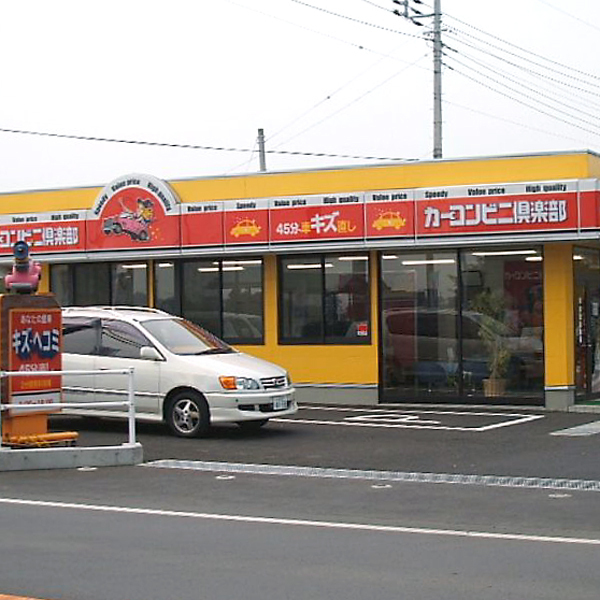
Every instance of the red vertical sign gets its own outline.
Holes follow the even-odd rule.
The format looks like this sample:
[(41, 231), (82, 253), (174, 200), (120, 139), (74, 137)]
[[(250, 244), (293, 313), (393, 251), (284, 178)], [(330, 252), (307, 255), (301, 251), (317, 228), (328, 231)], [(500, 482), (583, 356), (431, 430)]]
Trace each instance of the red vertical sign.
[[(47, 371), (60, 371), (62, 366), (61, 353), (62, 320), (60, 308), (11, 308), (9, 312), (9, 356), (8, 365), (9, 371), (20, 371), (32, 373)], [(61, 375), (29, 375), (27, 376), (10, 376), (9, 381), (9, 395), (13, 405), (42, 405), (60, 402), (61, 386)], [(18, 409), (13, 409), (13, 414), (18, 413)]]

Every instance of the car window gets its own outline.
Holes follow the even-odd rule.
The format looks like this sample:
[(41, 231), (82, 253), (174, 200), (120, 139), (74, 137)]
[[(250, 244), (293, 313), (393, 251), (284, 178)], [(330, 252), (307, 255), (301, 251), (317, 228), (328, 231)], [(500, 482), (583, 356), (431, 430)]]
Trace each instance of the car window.
[(66, 353), (88, 355), (94, 355), (98, 353), (100, 328), (100, 321), (98, 318), (84, 317), (71, 317), (63, 315), (63, 351)]
[(140, 351), (141, 347), (154, 345), (139, 330), (129, 323), (115, 320), (103, 319), (102, 324), (101, 346), (100, 351), (100, 355), (122, 358), (130, 358), (135, 359), (140, 358)]
[(184, 319), (157, 319), (146, 321), (141, 325), (172, 353), (181, 355), (227, 353), (236, 352), (229, 345), (208, 331)]

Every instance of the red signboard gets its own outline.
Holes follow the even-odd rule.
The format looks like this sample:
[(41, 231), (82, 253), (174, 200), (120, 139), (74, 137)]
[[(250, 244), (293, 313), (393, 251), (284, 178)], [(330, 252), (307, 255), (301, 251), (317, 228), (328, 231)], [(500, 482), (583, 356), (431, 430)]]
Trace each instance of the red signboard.
[(199, 203), (182, 205), (181, 210), (181, 226), (182, 246), (207, 246), (222, 245), (224, 242), (224, 237), (223, 202), (203, 202)]
[(17, 241), (25, 241), (35, 253), (48, 253), (81, 251), (85, 250), (85, 211), (64, 211), (51, 213), (31, 214), (4, 216), (0, 222), (0, 254), (11, 254), (13, 246)]
[(163, 181), (144, 175), (128, 175), (112, 182), (103, 189), (96, 201), (87, 224), (87, 249), (92, 250), (170, 247), (180, 246), (180, 224), (178, 200), (170, 188)]
[(475, 233), (488, 233), (559, 230), (572, 230), (577, 228), (579, 220), (577, 182), (560, 182), (541, 184), (509, 184), (501, 186), (482, 186), (467, 188), (444, 188), (416, 191), (416, 231), (417, 235), (437, 235)]
[(578, 182), (579, 192), (579, 203), (580, 227), (583, 229), (595, 229), (600, 227), (600, 192), (597, 188), (598, 180), (584, 180)]
[(365, 207), (366, 236), (370, 238), (385, 237), (399, 237), (414, 236), (414, 203), (412, 191), (406, 190), (397, 190), (395, 191), (384, 191), (371, 193), (367, 195)]
[(285, 198), (272, 200), (270, 210), (270, 226), (269, 237), (271, 242), (286, 242), (309, 241), (364, 238), (364, 199), (362, 194), (346, 195), (314, 196), (302, 198)]
[(538, 232), (573, 232), (600, 229), (600, 191), (597, 179), (479, 185), (387, 190), (339, 194), (199, 202), (182, 204), (168, 184), (152, 177), (134, 174), (121, 177), (104, 187), (90, 210), (36, 214), (0, 215), (0, 255), (11, 253), (15, 241), (26, 240), (34, 254), (118, 250), (136, 250), (166, 248), (256, 245), (344, 240), (380, 240), (384, 238), (411, 238), (460, 235), (515, 234)]
[(224, 240), (226, 244), (254, 244), (267, 243), (269, 240), (269, 221), (268, 200), (263, 199), (253, 200), (237, 200), (224, 202)]
[[(10, 308), (9, 313), (9, 350), (8, 371), (25, 371), (31, 373), (61, 370), (61, 337), (62, 333), (60, 308)], [(61, 375), (41, 375), (15, 376), (9, 377), (9, 389), (10, 403), (14, 405), (42, 405), (60, 402), (61, 384)], [(11, 414), (19, 413), (18, 409), (11, 409)]]

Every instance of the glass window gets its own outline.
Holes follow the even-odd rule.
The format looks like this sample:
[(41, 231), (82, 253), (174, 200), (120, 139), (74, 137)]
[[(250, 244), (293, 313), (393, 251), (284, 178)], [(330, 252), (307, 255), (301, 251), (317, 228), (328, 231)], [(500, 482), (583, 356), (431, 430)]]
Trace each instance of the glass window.
[(103, 356), (136, 359), (140, 358), (140, 349), (144, 346), (153, 346), (147, 338), (131, 324), (114, 320), (102, 319), (101, 343), (100, 354)]
[(575, 297), (575, 380), (577, 401), (596, 400), (600, 395), (600, 253), (595, 249), (580, 247), (574, 247), (573, 252), (573, 260), (575, 287), (574, 291)]
[(98, 353), (99, 342), (100, 324), (99, 319), (83, 317), (73, 317), (63, 316), (63, 351), (67, 353), (86, 355), (93, 355)]
[(143, 263), (117, 264), (111, 264), (112, 286), (112, 305), (147, 306), (148, 301), (147, 265), (144, 261)]
[(368, 271), (369, 259), (367, 254), (359, 255), (332, 256), (330, 260), (326, 260), (325, 273), (325, 297), (324, 310), (325, 316), (324, 323), (326, 339), (353, 338), (368, 336), (368, 326), (370, 311), (369, 276)]
[(222, 266), (223, 327), (222, 336), (230, 341), (261, 342), (263, 337), (263, 296), (262, 259), (243, 259), (239, 260), (222, 260)]
[(409, 400), (419, 396), (460, 395), (465, 401), (480, 402), (486, 397), (493, 397), (492, 402), (529, 398), (536, 402), (543, 397), (543, 325), (541, 252), (537, 249), (517, 250), (484, 249), (455, 252), (436, 251), (404, 254), (385, 252), (381, 254), (381, 274), (382, 380), (384, 397), (404, 396)]
[(453, 252), (433, 252), (400, 255), (384, 252), (381, 257), (381, 297), (382, 359), (384, 393), (391, 391), (412, 396), (456, 393), (459, 352), (458, 323), (457, 254)]
[(178, 264), (173, 261), (162, 260), (154, 261), (154, 306), (171, 314), (179, 315), (181, 313), (178, 299), (177, 272)]
[(543, 356), (543, 308), (542, 255), (538, 249), (506, 250), (482, 250), (464, 251), (461, 258), (462, 302), (462, 320), (463, 340), (462, 344), (464, 389), (469, 393), (491, 398), (499, 396), (542, 396), (544, 371)]
[(368, 343), (370, 339), (369, 261), (367, 254), (345, 255), (306, 255), (280, 258), (280, 340), (285, 343), (312, 343), (316, 344), (331, 343)]
[(79, 306), (100, 305), (106, 305), (110, 304), (110, 263), (90, 263), (73, 265), (73, 280), (74, 304)]
[(182, 316), (208, 330), (218, 336), (222, 337), (221, 318), (221, 288), (219, 262), (215, 260), (195, 260), (184, 262), (182, 266)]
[(264, 338), (262, 260), (258, 258), (213, 260), (213, 259), (185, 261), (182, 265), (181, 280), (182, 316), (208, 330), (230, 343), (262, 343)]
[(63, 265), (52, 265), (50, 268), (50, 284), (52, 293), (55, 295), (56, 299), (61, 306), (69, 306), (73, 304), (73, 290), (72, 273), (70, 265), (61, 264)]

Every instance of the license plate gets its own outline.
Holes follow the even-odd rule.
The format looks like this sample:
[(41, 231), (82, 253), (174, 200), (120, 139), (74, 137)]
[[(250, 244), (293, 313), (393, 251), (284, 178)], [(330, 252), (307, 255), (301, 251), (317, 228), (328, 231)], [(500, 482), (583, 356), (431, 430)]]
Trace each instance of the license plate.
[(281, 398), (275, 398), (273, 401), (273, 409), (274, 411), (286, 409), (288, 405), (288, 401), (287, 398), (283, 397)]

